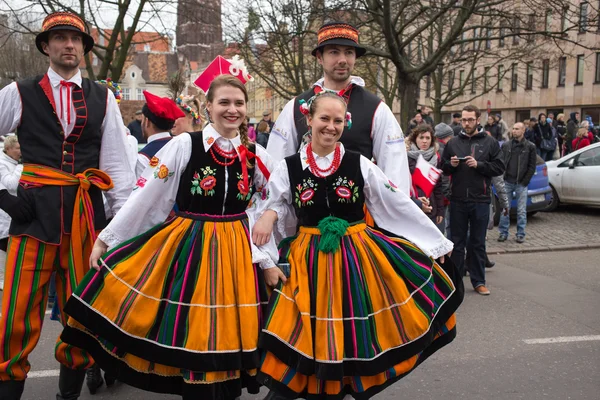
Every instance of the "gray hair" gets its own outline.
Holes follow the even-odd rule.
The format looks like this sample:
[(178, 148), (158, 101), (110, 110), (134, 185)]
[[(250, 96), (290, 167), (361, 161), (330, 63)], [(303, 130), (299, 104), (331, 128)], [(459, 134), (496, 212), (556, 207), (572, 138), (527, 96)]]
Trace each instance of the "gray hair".
[(16, 135), (11, 135), (4, 138), (4, 147), (5, 149), (9, 149), (15, 147), (18, 143), (18, 139)]

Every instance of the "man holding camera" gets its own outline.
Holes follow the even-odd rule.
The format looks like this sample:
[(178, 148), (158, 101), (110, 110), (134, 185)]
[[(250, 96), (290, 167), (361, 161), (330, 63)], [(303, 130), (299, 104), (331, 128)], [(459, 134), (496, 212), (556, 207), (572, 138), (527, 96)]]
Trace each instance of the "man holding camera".
[(486, 254), (485, 239), (489, 216), (489, 206), (491, 202), (491, 177), (503, 174), (505, 169), (498, 141), (487, 135), (480, 125), (480, 111), (476, 106), (468, 105), (463, 108), (461, 115), (462, 130), (458, 136), (446, 144), (443, 155), (443, 173), (451, 176), (450, 213), (451, 240), (454, 244), (454, 248), (451, 258), (460, 272), (464, 274), (465, 262), (465, 247), (469, 236), (472, 249), (469, 269), (471, 282), (476, 292), (482, 295), (489, 295), (490, 291), (486, 288), (485, 273)]

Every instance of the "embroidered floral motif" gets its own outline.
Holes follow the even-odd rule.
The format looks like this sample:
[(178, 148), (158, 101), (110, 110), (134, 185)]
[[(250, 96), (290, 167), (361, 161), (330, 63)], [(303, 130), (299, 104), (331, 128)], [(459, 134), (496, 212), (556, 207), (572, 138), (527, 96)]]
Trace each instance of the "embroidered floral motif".
[(159, 162), (159, 159), (155, 156), (154, 156), (149, 160), (149, 164), (151, 167), (155, 167), (158, 166)]
[(388, 180), (388, 183), (385, 183), (384, 186), (388, 189), (393, 192), (396, 192), (397, 186), (390, 180)]
[(296, 186), (295, 201), (296, 205), (299, 207), (315, 204), (312, 200), (315, 194), (318, 184), (314, 182), (311, 178), (303, 179), (303, 183)]
[(174, 173), (175, 172), (170, 172), (167, 166), (163, 164), (161, 164), (159, 168), (154, 171), (154, 178), (164, 180), (162, 181), (167, 182), (169, 177), (171, 177)]
[(246, 188), (243, 181), (243, 176), (241, 173), (237, 173), (237, 177), (238, 181), (237, 186), (239, 192), (236, 196), (238, 200), (246, 201), (250, 200), (250, 199), (252, 195), (252, 178), (250, 178), (248, 183), (250, 187)]
[(147, 179), (143, 177), (141, 177), (137, 180), (136, 185), (133, 190), (135, 190), (139, 188), (143, 188), (145, 185), (147, 181)]
[(339, 176), (333, 185), (335, 192), (338, 197), (338, 202), (345, 203), (354, 203), (358, 200), (359, 196), (359, 189), (353, 180), (348, 180), (348, 178)]
[(261, 192), (261, 200), (268, 200), (270, 197), (270, 190), (263, 188), (263, 190)]
[(191, 193), (193, 195), (198, 194), (202, 194), (206, 196), (213, 196), (215, 193), (214, 187), (216, 186), (217, 181), (214, 175), (216, 173), (216, 169), (213, 169), (208, 166), (200, 169), (202, 176), (197, 172), (194, 173), (192, 182)]
[(208, 137), (206, 140), (208, 145), (212, 145), (212, 144), (214, 141), (215, 140), (214, 137)]

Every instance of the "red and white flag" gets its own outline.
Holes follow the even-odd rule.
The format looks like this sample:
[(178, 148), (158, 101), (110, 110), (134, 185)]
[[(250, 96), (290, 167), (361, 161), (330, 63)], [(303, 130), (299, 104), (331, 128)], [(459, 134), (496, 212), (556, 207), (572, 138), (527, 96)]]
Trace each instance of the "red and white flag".
[(426, 198), (430, 196), (436, 184), (441, 177), (442, 171), (434, 167), (424, 159), (422, 155), (419, 155), (414, 171), (412, 174), (412, 183), (415, 193), (417, 192), (417, 188), (424, 192)]

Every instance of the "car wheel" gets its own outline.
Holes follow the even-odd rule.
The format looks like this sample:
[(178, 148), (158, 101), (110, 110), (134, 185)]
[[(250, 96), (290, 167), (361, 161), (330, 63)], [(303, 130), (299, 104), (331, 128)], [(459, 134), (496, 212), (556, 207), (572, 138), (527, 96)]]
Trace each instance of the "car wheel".
[(558, 206), (560, 202), (559, 199), (558, 195), (555, 189), (551, 186), (552, 191), (551, 200), (548, 206), (545, 210), (546, 211), (554, 211)]

